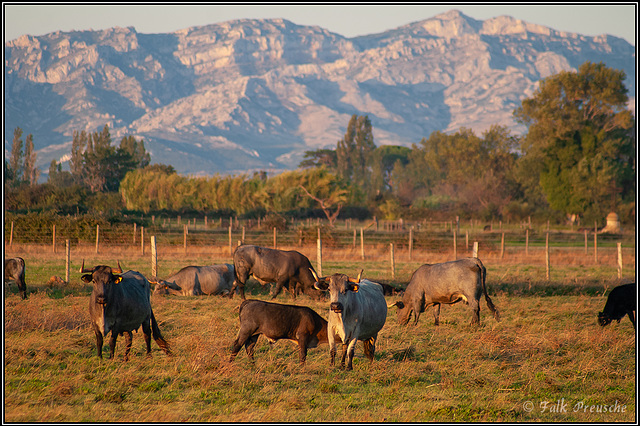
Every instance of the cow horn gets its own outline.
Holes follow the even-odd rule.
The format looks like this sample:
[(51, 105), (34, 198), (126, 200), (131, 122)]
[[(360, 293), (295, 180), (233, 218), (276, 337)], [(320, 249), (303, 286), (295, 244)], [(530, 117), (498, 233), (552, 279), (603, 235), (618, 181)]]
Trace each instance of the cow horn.
[(113, 269), (112, 268), (112, 273), (121, 274), (123, 272), (118, 259), (117, 264), (117, 268)]
[(87, 269), (85, 269), (84, 264), (84, 260), (83, 258), (82, 265), (79, 272), (82, 273), (91, 273), (93, 272), (95, 268)]
[(311, 268), (308, 269), (311, 271), (311, 272), (313, 276), (316, 281), (317, 282), (321, 281), (320, 280), (315, 271)]
[(360, 283), (362, 274), (363, 273), (363, 269), (362, 268), (356, 279), (349, 278), (349, 281), (357, 284)]

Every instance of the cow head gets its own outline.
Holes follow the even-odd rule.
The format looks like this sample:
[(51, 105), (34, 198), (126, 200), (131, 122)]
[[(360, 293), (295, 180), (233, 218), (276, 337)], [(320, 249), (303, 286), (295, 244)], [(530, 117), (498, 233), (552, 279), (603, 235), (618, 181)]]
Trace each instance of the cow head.
[[(598, 321), (599, 325), (604, 327), (605, 326), (611, 323), (613, 319), (608, 315), (603, 312), (599, 312), (598, 315)], [(617, 321), (620, 322), (620, 320)]]
[(344, 274), (335, 274), (331, 276), (319, 278), (313, 270), (311, 271), (316, 281), (314, 288), (323, 291), (329, 291), (330, 297), (330, 309), (336, 313), (342, 313), (345, 301), (349, 298), (350, 294), (358, 292), (362, 271), (355, 280)]
[(80, 278), (86, 283), (93, 283), (93, 294), (95, 297), (95, 302), (102, 305), (106, 305), (108, 302), (108, 296), (110, 293), (111, 286), (120, 283), (122, 278), (119, 274), (123, 273), (118, 260), (118, 267), (113, 269), (111, 267), (103, 265), (96, 266), (93, 268), (84, 268), (84, 259), (80, 271), (82, 273), (86, 273)]
[(390, 308), (395, 306), (398, 308), (397, 313), (398, 321), (400, 325), (406, 325), (409, 321), (412, 309), (405, 305), (403, 301), (397, 301), (394, 303), (387, 306)]
[(164, 281), (166, 280), (160, 280), (153, 276), (149, 281), (150, 284), (155, 286), (153, 294), (171, 294), (171, 290), (179, 292), (183, 289), (174, 282)]

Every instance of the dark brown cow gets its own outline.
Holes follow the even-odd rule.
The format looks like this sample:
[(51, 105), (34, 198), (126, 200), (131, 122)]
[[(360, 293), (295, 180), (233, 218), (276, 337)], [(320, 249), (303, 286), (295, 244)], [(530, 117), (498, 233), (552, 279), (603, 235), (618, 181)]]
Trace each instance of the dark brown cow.
[(286, 251), (251, 245), (243, 245), (236, 248), (233, 256), (235, 280), (229, 296), (232, 297), (237, 286), (241, 297), (245, 300), (244, 289), (245, 283), (251, 275), (262, 284), (275, 283), (275, 288), (272, 294), (272, 300), (278, 295), (283, 287), (288, 287), (294, 299), (295, 299), (297, 289), (317, 299), (323, 295), (314, 288), (315, 280), (311, 272), (313, 268), (308, 258), (297, 251)]
[(632, 283), (618, 286), (614, 288), (609, 295), (603, 311), (598, 313), (598, 323), (603, 327), (615, 320), (619, 321), (627, 314), (635, 329), (636, 325), (635, 318), (637, 294), (636, 293), (636, 283)]
[(5, 270), (4, 275), (4, 281), (15, 281), (16, 284), (23, 300), (27, 298), (26, 290), (25, 273), (25, 264), (24, 260), (20, 257), (4, 259), (4, 266)]
[(233, 344), (230, 361), (233, 361), (244, 344), (248, 356), (254, 360), (254, 347), (261, 333), (272, 343), (281, 339), (288, 339), (296, 341), (299, 347), (299, 356), (301, 364), (305, 362), (308, 348), (315, 348), (318, 344), (327, 342), (327, 321), (309, 307), (279, 304), (257, 300), (244, 300), (240, 306), (240, 328)]
[(148, 356), (151, 351), (151, 330), (154, 339), (160, 348), (168, 355), (170, 354), (169, 346), (162, 336), (152, 310), (150, 302), (150, 285), (147, 279), (137, 271), (128, 271), (123, 274), (119, 264), (117, 269), (102, 265), (86, 270), (83, 262), (80, 272), (88, 274), (81, 276), (84, 282), (93, 284), (93, 290), (91, 295), (89, 308), (90, 316), (96, 339), (98, 355), (102, 359), (103, 338), (111, 331), (109, 359), (113, 358), (117, 336), (124, 333), (126, 345), (124, 360), (128, 360), (132, 341), (132, 331), (142, 327)]

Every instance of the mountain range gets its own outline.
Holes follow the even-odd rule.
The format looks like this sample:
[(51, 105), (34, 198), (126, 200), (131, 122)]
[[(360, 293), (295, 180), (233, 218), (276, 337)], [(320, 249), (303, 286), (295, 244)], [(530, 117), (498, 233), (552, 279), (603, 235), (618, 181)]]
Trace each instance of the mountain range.
[(635, 115), (635, 47), (623, 39), (608, 35), (593, 37), (559, 31), (506, 16), (479, 21), (453, 10), (379, 34), (346, 38), (316, 26), (302, 26), (283, 19), (238, 20), (158, 34), (141, 34), (134, 29), (117, 27), (101, 31), (60, 31), (37, 37), (25, 35), (5, 43), (4, 100), (5, 124), (5, 159), (10, 151), (15, 127), (32, 134), (44, 180), (51, 160), (65, 162), (69, 160), (73, 130), (95, 132), (108, 125), (115, 144), (126, 134), (143, 139), (153, 162), (172, 165), (180, 174), (196, 176), (250, 173), (261, 170), (275, 173), (296, 168), (307, 150), (335, 147), (353, 114), (368, 116), (373, 126), (374, 144), (412, 146), (435, 131), (454, 132), (465, 126), (479, 135), (494, 124), (506, 126), (516, 135), (527, 131), (511, 115), (524, 99), (532, 96), (541, 80), (560, 71), (576, 70), (584, 61), (599, 62), (626, 72), (631, 108)]

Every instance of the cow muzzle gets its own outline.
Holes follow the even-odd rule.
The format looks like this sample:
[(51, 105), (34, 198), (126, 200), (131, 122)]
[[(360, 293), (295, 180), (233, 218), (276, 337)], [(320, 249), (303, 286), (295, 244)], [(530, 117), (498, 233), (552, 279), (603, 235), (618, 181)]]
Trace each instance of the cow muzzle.
[(334, 302), (330, 304), (330, 310), (336, 313), (342, 313), (343, 309), (343, 305), (339, 302)]
[(96, 303), (100, 305), (106, 305), (107, 303), (106, 297), (102, 296), (97, 296), (96, 299)]
[(599, 325), (604, 327), (605, 326), (612, 322), (612, 319), (607, 316), (604, 312), (599, 312), (598, 317), (598, 321)]

